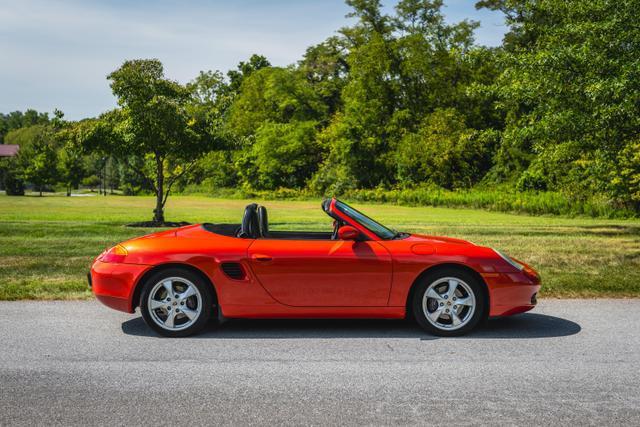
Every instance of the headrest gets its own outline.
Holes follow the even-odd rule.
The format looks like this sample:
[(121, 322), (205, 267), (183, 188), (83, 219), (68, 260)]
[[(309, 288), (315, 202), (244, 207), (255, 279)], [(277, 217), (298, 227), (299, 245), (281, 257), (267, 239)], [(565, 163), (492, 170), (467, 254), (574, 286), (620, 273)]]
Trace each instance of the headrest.
[(268, 219), (267, 210), (264, 206), (260, 206), (257, 208), (258, 222), (259, 220), (260, 233), (261, 237), (267, 237), (269, 232), (268, 223)]
[(259, 225), (258, 218), (256, 210), (258, 205), (253, 203), (246, 206), (243, 217), (240, 231), (237, 237), (246, 238), (257, 238), (259, 233)]

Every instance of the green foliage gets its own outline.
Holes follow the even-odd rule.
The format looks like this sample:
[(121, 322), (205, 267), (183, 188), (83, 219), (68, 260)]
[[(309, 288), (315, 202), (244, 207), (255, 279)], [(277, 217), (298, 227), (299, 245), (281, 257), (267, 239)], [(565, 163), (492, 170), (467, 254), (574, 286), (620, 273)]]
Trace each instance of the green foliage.
[(15, 159), (2, 159), (0, 162), (0, 176), (3, 181), (3, 187), (7, 195), (12, 196), (24, 196), (25, 188), (22, 170)]
[(531, 167), (523, 172), (520, 176), (516, 184), (516, 189), (521, 192), (528, 191), (542, 191), (547, 190), (548, 184), (548, 178), (540, 168)]
[(204, 187), (213, 190), (217, 188), (232, 187), (238, 185), (240, 179), (234, 163), (239, 152), (233, 152), (225, 150), (219, 150), (208, 153), (199, 160), (189, 175), (189, 183)]
[(100, 186), (101, 182), (100, 178), (98, 176), (94, 175), (90, 175), (82, 179), (82, 185), (92, 190), (97, 187)]
[(397, 164), (399, 146), (411, 144), (405, 134), (414, 133), (426, 116), (438, 109), (457, 108), (467, 113), (466, 121), (479, 129), (494, 125), (497, 120), (491, 109), (491, 98), (478, 96), (480, 92), (468, 96), (467, 89), (473, 84), (492, 82), (498, 70), (490, 59), (494, 53), (490, 50), (473, 48), (473, 31), (477, 23), (465, 21), (455, 24), (447, 24), (441, 12), (442, 1), (403, 0), (397, 4), (395, 17), (382, 14), (379, 1), (348, 1), (354, 9), (352, 16), (359, 19), (355, 27), (341, 29), (349, 50), (345, 60), (348, 67), (348, 73), (342, 92), (343, 111), (335, 116), (321, 136), (323, 145), (327, 147), (329, 154), (311, 185), (323, 191), (394, 184), (398, 178), (396, 170), (405, 166)]
[(22, 151), (24, 153), (23, 158), (28, 160), (29, 162), (24, 169), (24, 175), (26, 180), (34, 184), (35, 188), (39, 191), (41, 196), (43, 191), (56, 182), (57, 176), (57, 155), (55, 150), (49, 142), (45, 141), (38, 141), (36, 144)]
[(63, 181), (67, 186), (67, 195), (70, 195), (71, 189), (78, 187), (85, 173), (84, 169), (82, 152), (70, 146), (66, 146), (59, 152), (60, 160), (60, 173)]
[(321, 154), (315, 142), (317, 122), (296, 122), (284, 124), (266, 122), (258, 129), (255, 136), (255, 141), (246, 155), (239, 160), (239, 173), (245, 183), (253, 186), (258, 189), (266, 189), (273, 190), (280, 187), (295, 188), (302, 188), (314, 172), (321, 157)]
[(433, 186), (422, 186), (417, 188), (405, 189), (363, 189), (347, 191), (343, 196), (349, 199), (367, 202), (390, 203), (413, 206), (435, 206), (479, 209), (535, 215), (553, 215), (622, 218), (633, 216), (633, 212), (614, 205), (601, 197), (595, 196), (583, 199), (571, 199), (559, 192), (543, 192), (529, 191), (517, 192), (510, 188), (503, 186), (491, 189), (475, 188), (471, 190), (461, 190), (451, 191)]
[(82, 133), (84, 130), (84, 126), (80, 124), (68, 124), (61, 130), (56, 135), (57, 140), (62, 144), (62, 148), (58, 151), (60, 178), (67, 188), (67, 195), (71, 195), (71, 189), (77, 188), (86, 174), (85, 165), (85, 151), (82, 145)]
[[(390, 142), (391, 135), (388, 128), (394, 111), (396, 93), (393, 82), (387, 77), (394, 74), (393, 67), (395, 63), (383, 34), (371, 33), (369, 42), (352, 50), (348, 60), (350, 68), (350, 77), (343, 91), (344, 113), (334, 122), (336, 139), (329, 141), (329, 146), (335, 158), (347, 172), (349, 177), (356, 185), (371, 186), (382, 181), (389, 177), (390, 163)], [(371, 24), (376, 27), (383, 24)]]
[(319, 95), (314, 90), (312, 85), (304, 78), (303, 74), (295, 70), (275, 67), (267, 67), (254, 72), (243, 81), (241, 88), (230, 109), (227, 126), (232, 133), (242, 140), (253, 137), (263, 122), (287, 123), (293, 121), (321, 120), (326, 113), (327, 109)]
[(617, 169), (622, 153), (630, 153), (640, 128), (640, 87), (638, 70), (640, 33), (636, 17), (638, 2), (631, 0), (615, 1), (609, 0), (577, 1), (551, 0), (543, 2), (528, 2), (520, 6), (522, 24), (518, 29), (520, 36), (530, 41), (525, 46), (508, 54), (506, 67), (496, 84), (503, 108), (508, 111), (503, 146), (510, 148), (512, 153), (521, 153), (514, 158), (500, 157), (498, 166), (518, 174), (529, 168), (521, 180), (523, 185), (533, 177), (544, 182), (551, 189), (560, 190), (577, 198), (599, 194), (629, 205), (633, 205), (633, 179), (610, 172)]
[(618, 157), (618, 167), (612, 172), (610, 172), (612, 189), (618, 198), (624, 200), (630, 200), (630, 204), (634, 207), (636, 211), (640, 211), (640, 139), (629, 143), (620, 153)]
[(235, 70), (231, 70), (226, 73), (229, 79), (228, 87), (228, 91), (232, 93), (236, 93), (240, 91), (240, 88), (244, 80), (254, 72), (266, 67), (270, 67), (271, 65), (267, 58), (261, 55), (253, 54), (247, 62), (241, 61)]
[(20, 111), (15, 111), (8, 114), (4, 114), (0, 113), (0, 144), (5, 143), (10, 144), (10, 142), (4, 141), (4, 136), (13, 130), (30, 127), (37, 125), (43, 125), (49, 123), (48, 113), (40, 113), (32, 109), (28, 109), (23, 113)]
[(14, 177), (19, 180), (23, 180), (33, 184), (34, 188), (41, 193), (48, 189), (57, 182), (58, 174), (57, 151), (56, 143), (53, 129), (47, 125), (35, 125), (15, 130), (6, 135), (5, 140), (7, 144), (16, 144), (20, 146), (19, 151), (12, 168)]
[(156, 60), (136, 60), (125, 62), (120, 68), (109, 75), (112, 90), (122, 108), (105, 117), (107, 125), (110, 125), (113, 133), (113, 139), (107, 141), (109, 149), (119, 155), (135, 154), (141, 156), (152, 154), (160, 163), (169, 155), (181, 156), (186, 159), (195, 156), (203, 149), (199, 143), (198, 135), (192, 129), (193, 125), (185, 107), (189, 94), (186, 88), (164, 77), (162, 64)]
[(45, 125), (33, 125), (26, 127), (18, 128), (9, 132), (5, 137), (4, 143), (8, 144), (19, 145), (21, 149), (30, 145), (34, 143), (34, 142), (41, 134), (45, 132)]
[(344, 87), (349, 68), (347, 61), (346, 48), (346, 44), (344, 40), (334, 36), (319, 44), (308, 48), (303, 58), (299, 64), (299, 69), (304, 75), (306, 79), (312, 86), (314, 91), (321, 97), (322, 101), (327, 107), (329, 115), (335, 114), (342, 106), (341, 93)]
[(417, 184), (423, 182), (430, 182), (447, 189), (462, 188), (467, 188), (478, 182), (489, 169), (493, 143), (489, 135), (482, 134), (466, 127), (463, 117), (452, 109), (438, 110), (426, 117), (416, 133), (407, 133), (398, 146), (398, 173), (399, 181), (406, 184)]

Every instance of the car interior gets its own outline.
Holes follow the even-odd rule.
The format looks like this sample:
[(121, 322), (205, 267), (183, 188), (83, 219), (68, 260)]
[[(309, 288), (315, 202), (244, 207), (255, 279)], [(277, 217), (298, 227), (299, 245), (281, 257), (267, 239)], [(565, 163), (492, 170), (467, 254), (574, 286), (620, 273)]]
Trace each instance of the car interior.
[[(207, 223), (203, 224), (203, 228), (210, 232), (226, 236), (233, 237), (253, 239), (260, 239), (307, 240), (336, 240), (338, 235), (338, 229), (342, 224), (338, 221), (334, 219), (332, 232), (302, 231), (273, 231), (269, 230), (268, 214), (266, 207), (253, 203), (246, 206), (244, 212), (241, 224), (215, 224)], [(322, 206), (323, 210), (329, 214), (327, 202), (323, 202)]]

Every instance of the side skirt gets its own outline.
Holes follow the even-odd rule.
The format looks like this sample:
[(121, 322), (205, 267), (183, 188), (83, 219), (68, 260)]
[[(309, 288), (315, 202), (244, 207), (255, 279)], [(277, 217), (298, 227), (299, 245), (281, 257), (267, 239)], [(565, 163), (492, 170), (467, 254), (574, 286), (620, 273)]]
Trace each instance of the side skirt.
[(296, 307), (292, 307), (280, 305), (264, 305), (258, 306), (236, 305), (225, 305), (221, 307), (222, 315), (227, 318), (370, 318), (393, 319), (401, 319), (405, 317), (406, 311), (406, 307)]

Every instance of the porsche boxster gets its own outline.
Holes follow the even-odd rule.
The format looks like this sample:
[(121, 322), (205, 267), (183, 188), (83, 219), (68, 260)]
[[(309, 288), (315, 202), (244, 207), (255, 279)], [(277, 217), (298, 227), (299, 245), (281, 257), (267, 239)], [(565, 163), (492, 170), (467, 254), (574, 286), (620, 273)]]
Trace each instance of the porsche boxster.
[(323, 200), (321, 207), (329, 217), (327, 231), (270, 231), (266, 207), (255, 204), (247, 205), (240, 224), (197, 224), (155, 233), (123, 242), (106, 250), (95, 259), (88, 276), (89, 284), (98, 300), (114, 309), (133, 314), (138, 306), (146, 323), (159, 334), (171, 337), (187, 336), (202, 330), (209, 322), (229, 318), (412, 318), (429, 333), (441, 336), (455, 336), (467, 333), (488, 317), (514, 315), (534, 308), (541, 281), (538, 273), (528, 265), (497, 250), (458, 239), (406, 233), (388, 228), (336, 198)]

